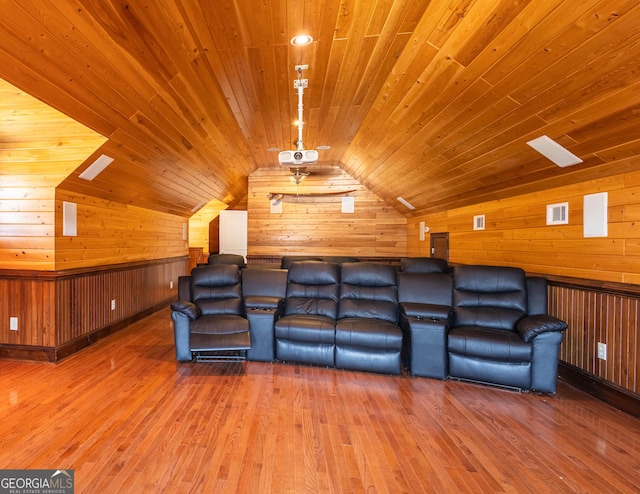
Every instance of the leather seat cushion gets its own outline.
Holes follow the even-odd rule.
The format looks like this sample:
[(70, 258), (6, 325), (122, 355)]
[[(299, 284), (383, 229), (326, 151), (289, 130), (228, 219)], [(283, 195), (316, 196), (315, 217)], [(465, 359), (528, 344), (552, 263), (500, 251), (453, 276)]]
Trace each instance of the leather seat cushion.
[(189, 326), (191, 334), (228, 334), (244, 332), (249, 332), (249, 321), (245, 318), (240, 316), (228, 315), (204, 315), (193, 321), (191, 321)]
[(335, 320), (325, 316), (306, 314), (293, 314), (284, 317), (278, 320), (275, 325), (275, 334), (276, 340), (284, 340), (314, 343), (324, 343), (335, 344)]
[(516, 332), (506, 330), (469, 326), (458, 326), (450, 330), (448, 337), (448, 349), (450, 353), (471, 357), (511, 363), (526, 363), (532, 360), (532, 345), (524, 342)]
[(347, 318), (336, 321), (336, 345), (364, 348), (398, 350), (402, 349), (402, 330), (396, 325), (384, 320), (374, 319)]

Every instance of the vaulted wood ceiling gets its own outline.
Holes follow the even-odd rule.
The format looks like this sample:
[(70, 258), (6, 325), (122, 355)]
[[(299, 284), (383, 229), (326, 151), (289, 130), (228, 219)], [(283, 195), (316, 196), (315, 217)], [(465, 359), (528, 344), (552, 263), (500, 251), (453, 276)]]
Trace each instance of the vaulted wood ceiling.
[[(307, 148), (330, 144), (331, 150), (320, 151), (320, 164), (341, 167), (403, 213), (409, 211), (395, 200), (400, 195), (416, 206), (415, 214), (442, 210), (640, 168), (640, 5), (637, 0), (580, 0), (198, 0), (56, 0), (6, 0), (0, 18), (0, 77), (107, 137), (108, 141), (61, 183), (66, 190), (187, 216), (197, 204), (214, 198), (233, 204), (247, 194), (247, 176), (260, 167), (278, 167), (277, 154), (267, 148), (292, 149), (296, 134), (297, 97), (293, 89), (294, 65), (308, 63), (304, 139)], [(585, 163), (561, 170), (525, 144), (544, 133), (582, 158)], [(101, 152), (116, 158), (112, 165), (90, 183), (77, 177)], [(292, 47), (288, 40), (303, 31), (315, 37), (310, 47)]]

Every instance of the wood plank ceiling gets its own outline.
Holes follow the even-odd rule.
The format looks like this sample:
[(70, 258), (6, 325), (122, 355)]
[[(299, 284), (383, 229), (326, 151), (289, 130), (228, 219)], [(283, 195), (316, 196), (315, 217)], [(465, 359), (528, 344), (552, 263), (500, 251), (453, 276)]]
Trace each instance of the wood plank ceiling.
[[(189, 217), (195, 205), (214, 198), (232, 204), (247, 195), (247, 177), (258, 167), (278, 167), (277, 154), (267, 148), (292, 149), (297, 131), (293, 124), (298, 101), (293, 86), (296, 64), (308, 64), (304, 136), (306, 148), (329, 144), (332, 149), (320, 152), (320, 166), (340, 166), (401, 212), (410, 212), (395, 200), (400, 195), (417, 207), (413, 214), (438, 211), (640, 168), (640, 5), (637, 0), (287, 0), (56, 0), (5, 0), (0, 21), (0, 77), (107, 137), (108, 141), (62, 182), (62, 189)], [(544, 133), (584, 159), (582, 164), (561, 170), (525, 144)], [(114, 163), (91, 183), (77, 177), (101, 152), (115, 157)], [(315, 37), (308, 47), (291, 47), (290, 38), (303, 31)]]

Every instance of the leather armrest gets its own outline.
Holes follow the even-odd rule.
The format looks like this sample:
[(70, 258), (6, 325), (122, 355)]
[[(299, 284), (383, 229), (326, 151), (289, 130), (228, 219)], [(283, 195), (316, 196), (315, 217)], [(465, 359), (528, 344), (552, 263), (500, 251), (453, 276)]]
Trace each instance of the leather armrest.
[(568, 326), (567, 323), (553, 316), (544, 314), (540, 315), (527, 316), (518, 321), (516, 328), (520, 336), (525, 342), (530, 343), (538, 334), (549, 332), (557, 332), (566, 330)]
[(440, 319), (444, 320), (449, 319), (450, 307), (443, 305), (418, 303), (404, 302), (400, 304), (400, 309), (403, 314), (408, 317), (413, 317), (419, 319)]
[(201, 313), (200, 308), (193, 303), (186, 301), (179, 300), (171, 304), (171, 309), (176, 312), (179, 312), (185, 315), (191, 320), (195, 320), (200, 317)]
[(276, 321), (282, 317), (283, 317), (284, 313), (284, 299), (280, 299), (274, 315), (274, 321)]

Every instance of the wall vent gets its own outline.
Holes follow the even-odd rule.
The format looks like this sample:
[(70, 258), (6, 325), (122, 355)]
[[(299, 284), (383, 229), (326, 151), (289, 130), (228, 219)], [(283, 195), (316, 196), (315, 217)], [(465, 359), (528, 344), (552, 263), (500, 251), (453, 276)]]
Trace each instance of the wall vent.
[(551, 225), (568, 224), (568, 203), (562, 203), (547, 205), (547, 213), (546, 224)]
[(484, 214), (482, 215), (478, 215), (474, 216), (473, 221), (473, 230), (484, 230), (485, 228), (485, 216)]

